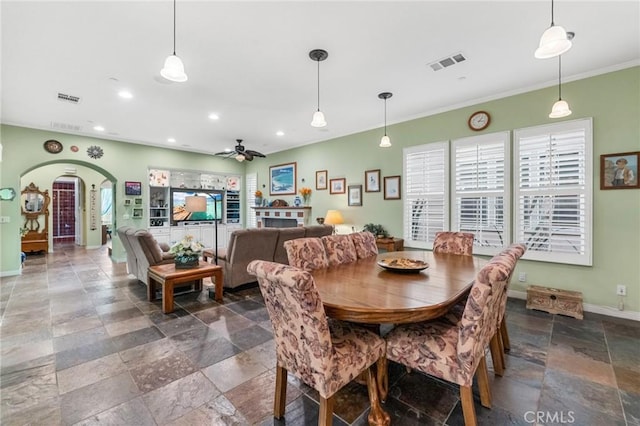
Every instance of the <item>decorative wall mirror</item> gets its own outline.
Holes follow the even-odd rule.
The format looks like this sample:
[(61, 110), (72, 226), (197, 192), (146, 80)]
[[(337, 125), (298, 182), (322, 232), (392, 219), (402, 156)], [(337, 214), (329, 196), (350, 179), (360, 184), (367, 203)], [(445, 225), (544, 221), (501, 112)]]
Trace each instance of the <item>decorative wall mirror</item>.
[(0, 201), (11, 201), (15, 198), (16, 194), (15, 190), (12, 188), (0, 188)]
[(50, 202), (50, 198), (47, 190), (41, 192), (33, 182), (21, 192), (21, 206), (24, 223), (22, 229), (22, 241), (21, 248), (23, 252), (42, 251), (48, 251), (48, 222), (49, 212), (48, 207)]

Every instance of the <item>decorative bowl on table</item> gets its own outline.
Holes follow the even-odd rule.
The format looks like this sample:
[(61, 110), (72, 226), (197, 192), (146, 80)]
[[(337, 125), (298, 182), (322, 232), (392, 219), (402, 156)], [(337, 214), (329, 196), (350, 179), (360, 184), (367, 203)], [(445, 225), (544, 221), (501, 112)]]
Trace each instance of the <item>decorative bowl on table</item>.
[(396, 258), (391, 257), (379, 260), (377, 263), (380, 266), (388, 270), (396, 272), (418, 272), (423, 270), (429, 267), (428, 263), (424, 261), (416, 259), (402, 258)]

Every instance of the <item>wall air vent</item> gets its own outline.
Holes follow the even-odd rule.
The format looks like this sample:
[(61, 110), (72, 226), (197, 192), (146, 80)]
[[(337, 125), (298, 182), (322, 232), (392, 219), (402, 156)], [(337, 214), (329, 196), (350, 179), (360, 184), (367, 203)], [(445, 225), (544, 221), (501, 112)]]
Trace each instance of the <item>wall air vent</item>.
[(51, 122), (51, 127), (54, 129), (62, 131), (69, 131), (78, 132), (82, 130), (82, 127), (77, 125), (70, 124), (57, 122)]
[(80, 98), (76, 96), (66, 94), (58, 92), (57, 97), (59, 101), (65, 101), (73, 104), (77, 104), (80, 102)]
[(451, 66), (455, 65), (464, 61), (466, 61), (466, 57), (461, 53), (457, 53), (433, 62), (429, 63), (429, 67), (431, 67), (433, 71), (438, 71)]

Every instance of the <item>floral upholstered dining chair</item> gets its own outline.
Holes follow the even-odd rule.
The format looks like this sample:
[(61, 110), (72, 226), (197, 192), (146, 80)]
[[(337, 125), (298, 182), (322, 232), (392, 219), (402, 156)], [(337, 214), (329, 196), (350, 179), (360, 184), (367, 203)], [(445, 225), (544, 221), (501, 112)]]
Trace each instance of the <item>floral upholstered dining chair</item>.
[(356, 232), (349, 235), (355, 247), (358, 259), (374, 256), (378, 255), (378, 248), (376, 244), (375, 236), (371, 232), (365, 231), (360, 232)]
[(433, 245), (433, 253), (447, 253), (465, 255), (472, 255), (473, 249), (474, 234), (470, 233), (456, 232), (450, 232), (446, 231), (436, 233)]
[(247, 268), (248, 272), (256, 276), (273, 327), (277, 362), (274, 416), (279, 419), (284, 415), (286, 398), (287, 372), (292, 374), (317, 391), (320, 397), (319, 425), (332, 425), (334, 394), (363, 372), (367, 371), (367, 383), (371, 405), (369, 421), (374, 424), (389, 424), (389, 417), (380, 407), (375, 376), (376, 363), (385, 354), (385, 341), (373, 332), (353, 324), (327, 318), (312, 275), (308, 272), (291, 266), (265, 261), (252, 261)]
[(501, 299), (509, 279), (522, 252), (522, 248), (512, 246), (496, 256), (478, 272), (462, 315), (457, 322), (447, 318), (397, 326), (386, 336), (387, 346), (387, 359), (394, 361), (419, 371), (459, 385), (465, 425), (476, 425), (477, 421), (473, 399), (472, 388), (473, 376), (477, 376), (481, 405), (491, 408), (491, 393), (489, 387), (485, 355), (485, 350), (496, 331)]
[(329, 235), (321, 237), (329, 263), (329, 266), (336, 266), (342, 264), (355, 262), (358, 258), (355, 247), (350, 235)]
[(316, 269), (327, 268), (329, 264), (323, 243), (320, 238), (314, 237), (301, 238), (290, 240), (284, 242), (284, 247), (287, 254), (289, 265), (308, 271), (311, 271)]

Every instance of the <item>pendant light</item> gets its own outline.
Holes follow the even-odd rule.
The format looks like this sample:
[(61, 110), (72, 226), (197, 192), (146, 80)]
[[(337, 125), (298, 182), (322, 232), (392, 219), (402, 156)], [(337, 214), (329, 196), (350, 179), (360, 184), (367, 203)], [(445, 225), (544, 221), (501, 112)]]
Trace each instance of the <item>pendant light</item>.
[(569, 50), (572, 46), (571, 36), (565, 30), (562, 26), (556, 26), (554, 22), (554, 2), (551, 0), (551, 25), (543, 34), (540, 40), (539, 45), (535, 52), (534, 56), (539, 59), (546, 59), (561, 55)]
[(181, 59), (177, 56), (175, 51), (176, 39), (176, 0), (174, 0), (173, 27), (173, 54), (167, 57), (165, 61), (164, 66), (160, 72), (161, 76), (168, 80), (175, 82), (185, 82), (188, 78), (184, 70), (184, 65)]
[(379, 98), (384, 100), (384, 135), (381, 139), (379, 147), (387, 148), (392, 146), (390, 139), (387, 133), (386, 105), (387, 99), (393, 96), (391, 92), (383, 92), (378, 95), (378, 99)]
[(317, 111), (313, 115), (311, 126), (316, 127), (325, 127), (327, 124), (324, 115), (320, 109), (320, 76), (319, 78), (320, 61), (326, 60), (328, 56), (328, 52), (324, 50), (320, 49), (315, 49), (309, 52), (309, 56), (312, 60), (317, 61)]
[(552, 111), (549, 115), (549, 118), (560, 118), (568, 116), (572, 114), (572, 112), (569, 108), (568, 102), (562, 100), (561, 93), (561, 56), (559, 56), (558, 59), (559, 70), (558, 75), (558, 87), (559, 97), (558, 101), (556, 101), (552, 107)]

